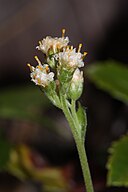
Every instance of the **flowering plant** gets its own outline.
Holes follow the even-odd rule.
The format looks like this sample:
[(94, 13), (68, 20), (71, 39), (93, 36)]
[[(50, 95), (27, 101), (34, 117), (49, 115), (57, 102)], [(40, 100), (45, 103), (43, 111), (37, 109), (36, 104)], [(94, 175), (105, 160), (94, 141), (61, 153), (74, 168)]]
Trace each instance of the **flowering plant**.
[(93, 192), (93, 188), (87, 159), (84, 145), (85, 139), (86, 127), (87, 125), (86, 114), (84, 109), (78, 101), (78, 107), (76, 107), (76, 102), (80, 97), (82, 93), (83, 89), (83, 81), (84, 83), (83, 72), (79, 69), (84, 66), (83, 60), (87, 53), (85, 51), (82, 55), (81, 50), (82, 44), (79, 44), (78, 50), (69, 45), (69, 38), (65, 36), (65, 28), (62, 31), (62, 37), (58, 38), (58, 37), (53, 38), (49, 36), (39, 42), (37, 49), (41, 51), (45, 56), (45, 61), (43, 64), (36, 55), (35, 58), (38, 64), (35, 68), (29, 64), (28, 65), (30, 69), (31, 73), (30, 72), (31, 79), (36, 85), (40, 86), (41, 89), (47, 96), (54, 105), (62, 110), (71, 128), (72, 133), (76, 144), (80, 160), (81, 165), (86, 186), (87, 192)]

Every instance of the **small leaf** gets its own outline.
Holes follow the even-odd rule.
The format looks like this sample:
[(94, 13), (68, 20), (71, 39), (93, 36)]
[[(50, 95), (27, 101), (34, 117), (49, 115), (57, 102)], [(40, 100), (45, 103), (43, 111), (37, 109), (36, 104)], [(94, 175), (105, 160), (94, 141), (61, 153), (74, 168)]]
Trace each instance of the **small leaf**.
[(123, 137), (120, 140), (112, 144), (111, 148), (109, 149), (110, 155), (107, 165), (108, 173), (107, 181), (108, 185), (117, 186), (123, 186), (128, 187), (128, 135)]
[(80, 102), (78, 102), (78, 106), (77, 115), (81, 128), (81, 136), (83, 143), (85, 139), (85, 138), (87, 123), (87, 121), (85, 109), (81, 106)]
[(104, 63), (94, 63), (96, 64), (91, 66), (86, 70), (87, 74), (92, 81), (96, 84), (96, 86), (106, 91), (110, 94), (117, 99), (118, 99), (124, 102), (128, 103), (128, 68), (127, 68), (120, 64), (113, 61), (107, 61)]
[(54, 81), (50, 83), (49, 86), (48, 85), (45, 89), (45, 93), (49, 99), (53, 104), (54, 105), (59, 108), (61, 108), (60, 103), (59, 97), (58, 96), (56, 92), (56, 84)]

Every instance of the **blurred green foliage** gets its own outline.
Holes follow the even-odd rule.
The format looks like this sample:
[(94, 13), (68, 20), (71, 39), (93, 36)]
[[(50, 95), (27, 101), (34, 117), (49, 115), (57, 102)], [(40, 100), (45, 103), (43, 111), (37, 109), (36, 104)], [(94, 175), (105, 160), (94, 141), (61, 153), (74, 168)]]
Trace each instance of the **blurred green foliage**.
[(39, 161), (44, 161), (42, 156), (41, 156), (37, 153), (36, 153), (29, 147), (25, 145), (19, 145), (11, 150), (10, 155), (10, 157), (6, 167), (6, 170), (18, 178), (23, 181), (25, 180), (29, 180), (31, 179), (32, 181), (40, 183), (42, 187), (43, 191), (48, 192), (67, 192), (69, 188), (69, 183), (63, 173), (63, 168), (61, 167), (53, 167), (49, 165), (44, 162), (44, 165), (39, 167), (35, 164), (34, 157), (35, 159), (39, 158)]
[(119, 63), (118, 63), (114, 61), (106, 61), (104, 62), (98, 62), (92, 65), (87, 68), (86, 72), (90, 80), (99, 88), (103, 90), (108, 92), (110, 94), (115, 98), (118, 99), (123, 102), (128, 103), (128, 68), (127, 68)]
[[(27, 86), (25, 87), (17, 87), (13, 88), (5, 89), (2, 90), (0, 96), (0, 118), (6, 119), (17, 120), (26, 120), (35, 122), (40, 123), (44, 122), (48, 119), (45, 118), (42, 118), (41, 111), (42, 113), (42, 107), (46, 108), (47, 107), (49, 106), (49, 103), (45, 96), (44, 97), (42, 92), (36, 87)], [(1, 170), (6, 167), (6, 164), (9, 158), (10, 152), (10, 151), (12, 147), (11, 143), (7, 140), (2, 132), (2, 128), (0, 128), (0, 170)]]
[[(35, 167), (31, 159), (31, 150), (26, 146), (12, 146), (4, 136), (0, 133), (0, 172), (5, 170), (9, 172), (13, 175), (22, 180), (32, 179), (33, 181), (42, 182), (43, 191), (49, 192), (60, 191), (66, 192), (68, 187), (67, 182), (63, 176), (61, 169), (52, 167), (44, 167), (39, 169)], [(24, 86), (2, 89), (0, 96), (0, 119), (6, 119), (17, 120), (28, 121), (45, 125), (47, 125), (47, 128), (54, 129), (54, 121), (49, 117), (45, 113), (45, 109), (46, 110), (52, 106), (46, 96), (41, 92), (37, 86), (31, 86)], [(48, 123), (50, 119), (50, 124)]]
[(34, 121), (38, 122), (42, 122), (43, 119), (41, 115), (42, 107), (45, 108), (49, 106), (49, 102), (47, 99), (39, 89), (39, 88), (35, 86), (31, 87), (32, 86), (27, 86), (25, 87), (18, 87), (2, 90), (1, 94), (0, 95), (0, 117), (4, 118), (8, 118), (16, 120), (17, 119)]
[[(128, 68), (127, 68), (120, 64), (114, 61), (105, 61), (104, 63), (100, 62), (95, 63), (95, 65), (93, 65), (89, 66), (86, 72), (91, 81), (99, 88), (107, 92), (113, 97), (127, 104), (128, 102)], [(127, 186), (128, 188), (128, 136), (124, 136), (123, 138), (113, 144), (109, 150), (110, 154), (107, 165), (108, 170), (108, 174), (107, 181), (108, 185), (119, 186)]]

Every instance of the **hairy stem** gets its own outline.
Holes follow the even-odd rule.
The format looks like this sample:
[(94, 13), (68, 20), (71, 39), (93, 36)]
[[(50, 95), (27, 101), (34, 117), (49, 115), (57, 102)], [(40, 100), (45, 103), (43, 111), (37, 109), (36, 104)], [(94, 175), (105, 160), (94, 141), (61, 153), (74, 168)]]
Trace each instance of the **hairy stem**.
[(81, 136), (79, 128), (79, 123), (77, 117), (77, 115), (75, 109), (75, 105), (74, 101), (72, 102), (71, 107), (71, 112), (68, 106), (67, 100), (66, 99), (64, 95), (60, 95), (61, 103), (63, 112), (65, 115), (66, 119), (67, 119), (73, 135), (77, 148), (79, 156), (81, 166), (85, 183), (86, 189), (87, 192), (94, 192), (91, 178), (89, 167), (88, 163), (85, 149), (84, 144), (81, 140)]

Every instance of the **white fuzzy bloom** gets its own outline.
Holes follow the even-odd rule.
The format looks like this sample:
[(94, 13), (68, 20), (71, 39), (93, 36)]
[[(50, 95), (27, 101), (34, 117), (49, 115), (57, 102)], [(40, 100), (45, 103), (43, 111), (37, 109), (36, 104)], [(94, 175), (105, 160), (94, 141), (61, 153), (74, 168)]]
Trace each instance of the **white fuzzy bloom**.
[(49, 83), (50, 82), (54, 80), (54, 73), (52, 72), (48, 72), (49, 69), (47, 64), (45, 64), (42, 66), (41, 64), (36, 67), (37, 68), (31, 67), (31, 69), (32, 71), (30, 75), (32, 79), (31, 80), (37, 85), (43, 86), (44, 87), (48, 85)]
[(58, 55), (59, 62), (60, 64), (68, 67), (75, 68), (79, 67), (79, 68), (84, 66), (83, 58), (83, 54), (79, 53), (81, 52), (76, 52), (76, 51), (75, 47), (74, 49), (64, 49), (62, 53), (61, 51)]
[(39, 46), (35, 47), (39, 50), (40, 50), (47, 55), (49, 50), (51, 49), (53, 52), (54, 53), (56, 53), (59, 48), (59, 50), (67, 46), (69, 42), (69, 38), (67, 37), (63, 37), (57, 38), (59, 37), (52, 38), (51, 36), (47, 36), (47, 37), (43, 39), (43, 40), (39, 42)]

